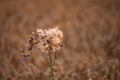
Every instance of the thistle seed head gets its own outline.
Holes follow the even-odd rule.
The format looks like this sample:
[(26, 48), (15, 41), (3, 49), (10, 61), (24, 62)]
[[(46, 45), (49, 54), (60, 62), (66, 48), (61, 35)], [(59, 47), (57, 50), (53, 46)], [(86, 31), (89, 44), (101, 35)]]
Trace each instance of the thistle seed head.
[(42, 30), (44, 29), (37, 29), (37, 31), (32, 33), (31, 37), (30, 35), (30, 40), (29, 38), (28, 45), (27, 43), (25, 48), (27, 49), (23, 49), (27, 51), (25, 51), (21, 50), (22, 55), (25, 57), (27, 57), (25, 56), (29, 57), (28, 53), (26, 53), (30, 51), (34, 49), (32, 48), (36, 48), (40, 49), (40, 51), (44, 53), (49, 50), (51, 50), (55, 51), (61, 48), (63, 44), (63, 33), (57, 26), (56, 28), (48, 29)]

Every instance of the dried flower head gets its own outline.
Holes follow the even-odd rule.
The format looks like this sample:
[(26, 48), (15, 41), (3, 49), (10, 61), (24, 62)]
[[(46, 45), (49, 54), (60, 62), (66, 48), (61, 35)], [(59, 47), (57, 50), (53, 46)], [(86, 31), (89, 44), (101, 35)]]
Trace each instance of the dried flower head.
[[(44, 29), (37, 29), (37, 31), (32, 33), (32, 35), (31, 35), (27, 45), (26, 44), (27, 52), (30, 51), (35, 47), (39, 49), (40, 49), (40, 51), (44, 53), (49, 50), (56, 51), (62, 47), (63, 43), (63, 33), (57, 26), (56, 28), (48, 29), (42, 30)], [(26, 51), (22, 51), (21, 50), (22, 54), (26, 55), (25, 52)]]
[(62, 44), (63, 35), (62, 30), (61, 32), (57, 26), (56, 28), (45, 30), (47, 29), (43, 30), (41, 29), (37, 29), (37, 33), (38, 37), (37, 38), (39, 42), (37, 45), (38, 48), (43, 52), (49, 49), (52, 49), (54, 51), (59, 49)]
[(50, 67), (49, 75), (51, 80), (55, 80), (56, 76), (55, 73), (54, 64), (55, 66), (56, 55), (56, 51), (62, 47), (63, 45), (62, 40), (63, 42), (63, 34), (61, 30), (57, 27), (56, 28), (48, 29), (42, 30), (44, 29), (37, 29), (37, 31), (32, 33), (32, 35), (30, 37), (29, 41), (24, 50), (22, 48), (21, 51), (23, 56), (25, 60), (30, 57), (30, 52), (28, 52), (34, 49), (32, 48), (36, 48), (40, 49), (41, 53), (42, 51), (43, 56), (48, 64), (48, 70)]

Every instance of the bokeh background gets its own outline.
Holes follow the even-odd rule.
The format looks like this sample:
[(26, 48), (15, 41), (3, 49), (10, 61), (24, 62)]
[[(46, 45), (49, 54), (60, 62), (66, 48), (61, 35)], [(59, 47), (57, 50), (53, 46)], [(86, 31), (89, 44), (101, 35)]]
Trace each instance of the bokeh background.
[(29, 37), (32, 32), (36, 31), (37, 28), (45, 29), (46, 28), (51, 28), (57, 26), (63, 31), (64, 35), (64, 40), (65, 46), (59, 51), (57, 55), (56, 68), (58, 72), (58, 76), (59, 80), (120, 80), (120, 0), (0, 0), (0, 80), (47, 80), (47, 76), (46, 65), (45, 61), (38, 51), (34, 50), (30, 61), (24, 61), (21, 57), (20, 53), (20, 49), (28, 42)]

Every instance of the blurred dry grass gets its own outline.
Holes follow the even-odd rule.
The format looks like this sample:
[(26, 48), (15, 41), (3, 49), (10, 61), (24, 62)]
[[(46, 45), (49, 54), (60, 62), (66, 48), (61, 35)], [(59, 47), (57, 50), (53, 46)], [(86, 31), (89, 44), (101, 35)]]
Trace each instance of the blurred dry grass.
[(120, 1), (118, 0), (0, 0), (0, 56), (0, 80), (46, 80), (46, 74), (45, 69), (46, 63), (37, 50), (33, 51), (34, 55), (32, 57), (32, 61), (30, 62), (26, 62), (22, 60), (20, 55), (19, 54), (19, 49), (24, 46), (28, 39), (30, 34), (38, 28), (43, 28), (53, 27), (57, 25), (62, 29), (65, 35), (65, 40), (66, 46), (59, 52), (57, 57), (58, 57), (56, 66), (60, 75), (59, 76), (59, 80), (120, 80), (120, 21)]

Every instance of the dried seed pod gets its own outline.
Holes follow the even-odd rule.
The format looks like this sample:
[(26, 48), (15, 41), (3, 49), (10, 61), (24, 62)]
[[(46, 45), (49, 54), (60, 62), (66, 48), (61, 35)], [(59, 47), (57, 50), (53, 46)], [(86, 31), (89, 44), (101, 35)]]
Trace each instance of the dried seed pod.
[[(63, 36), (63, 34), (61, 30), (60, 31), (58, 27), (56, 28), (49, 29), (47, 30), (48, 29), (43, 30), (41, 29), (37, 29), (37, 31), (32, 33), (32, 35), (30, 37), (28, 44), (26, 46), (27, 50), (26, 48), (27, 51), (26, 52), (33, 50), (34, 47), (36, 47), (40, 49), (41, 51), (41, 52), (45, 53), (47, 51), (51, 50), (55, 51), (59, 49), (63, 46), (62, 42)], [(30, 55), (24, 54), (24, 57), (28, 57)], [(22, 53), (26, 53), (22, 50), (21, 51)]]

